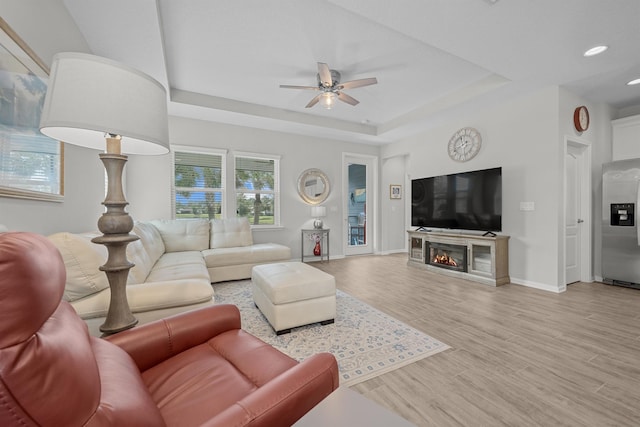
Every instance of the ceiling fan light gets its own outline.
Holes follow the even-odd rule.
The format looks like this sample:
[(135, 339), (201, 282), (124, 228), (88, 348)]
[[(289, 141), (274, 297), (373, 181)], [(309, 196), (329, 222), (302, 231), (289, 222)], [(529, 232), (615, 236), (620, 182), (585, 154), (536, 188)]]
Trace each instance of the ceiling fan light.
[(333, 105), (334, 105), (337, 98), (337, 95), (333, 92), (325, 92), (321, 97), (320, 101), (321, 105), (327, 109), (332, 109)]

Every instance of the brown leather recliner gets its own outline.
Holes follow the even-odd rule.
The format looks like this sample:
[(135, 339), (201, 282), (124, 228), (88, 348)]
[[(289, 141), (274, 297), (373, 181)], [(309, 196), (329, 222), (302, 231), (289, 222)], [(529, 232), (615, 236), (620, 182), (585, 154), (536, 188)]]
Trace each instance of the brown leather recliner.
[(0, 426), (11, 426), (289, 426), (338, 387), (337, 363), (333, 356), (326, 353), (318, 354), (299, 363), (240, 329), (239, 312), (235, 306), (220, 305), (185, 313), (128, 330), (104, 339), (89, 336), (86, 326), (67, 302), (61, 301), (65, 280), (65, 267), (57, 250), (45, 237), (30, 233), (0, 233)]

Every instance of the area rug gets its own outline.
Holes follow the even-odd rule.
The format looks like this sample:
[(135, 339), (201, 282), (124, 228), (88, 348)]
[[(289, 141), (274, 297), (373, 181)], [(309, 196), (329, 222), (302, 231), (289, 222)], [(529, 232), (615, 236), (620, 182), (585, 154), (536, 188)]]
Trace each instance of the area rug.
[(266, 319), (253, 303), (250, 280), (214, 284), (216, 303), (236, 304), (241, 312), (242, 328), (295, 359), (300, 361), (318, 352), (330, 352), (337, 358), (339, 368), (341, 386), (351, 386), (448, 349), (447, 345), (374, 308), (342, 291), (337, 290), (337, 310), (335, 323), (330, 325), (315, 324), (292, 329), (291, 333), (277, 336)]

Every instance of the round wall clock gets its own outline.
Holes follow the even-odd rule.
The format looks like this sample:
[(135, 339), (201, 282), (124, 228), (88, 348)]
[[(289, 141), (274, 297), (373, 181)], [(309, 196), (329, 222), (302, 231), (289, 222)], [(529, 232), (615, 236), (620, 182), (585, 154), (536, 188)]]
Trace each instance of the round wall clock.
[(577, 131), (582, 132), (586, 131), (588, 129), (590, 120), (588, 110), (586, 106), (580, 106), (575, 109), (574, 114), (574, 125)]
[(448, 145), (448, 155), (454, 160), (462, 162), (468, 161), (477, 155), (481, 147), (482, 140), (480, 133), (475, 129), (468, 126), (457, 131), (451, 138)]

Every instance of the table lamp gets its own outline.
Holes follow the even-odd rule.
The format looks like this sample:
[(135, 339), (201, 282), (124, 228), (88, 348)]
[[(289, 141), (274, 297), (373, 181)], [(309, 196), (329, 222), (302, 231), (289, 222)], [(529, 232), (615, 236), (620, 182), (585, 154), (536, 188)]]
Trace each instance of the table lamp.
[(104, 234), (91, 240), (95, 243), (106, 245), (108, 252), (107, 263), (99, 268), (107, 274), (110, 290), (110, 303), (106, 319), (100, 329), (106, 336), (135, 326), (137, 320), (132, 314), (127, 300), (126, 287), (128, 272), (134, 265), (127, 260), (126, 246), (139, 238), (129, 233), (133, 228), (133, 220), (125, 210), (126, 204), (122, 186), (122, 173), (128, 157), (121, 153), (136, 154), (166, 154), (169, 150), (167, 99), (165, 88), (157, 81), (144, 73), (109, 59), (82, 53), (60, 53), (54, 56), (39, 128), (43, 134), (66, 143), (97, 149), (105, 149), (99, 156), (107, 172), (107, 194), (103, 203), (107, 211), (98, 219), (98, 229)]
[(314, 222), (313, 224), (315, 229), (322, 229), (323, 227), (323, 222), (321, 218), (325, 217), (326, 215), (326, 207), (322, 206), (313, 206), (311, 209), (311, 216), (315, 218)]

